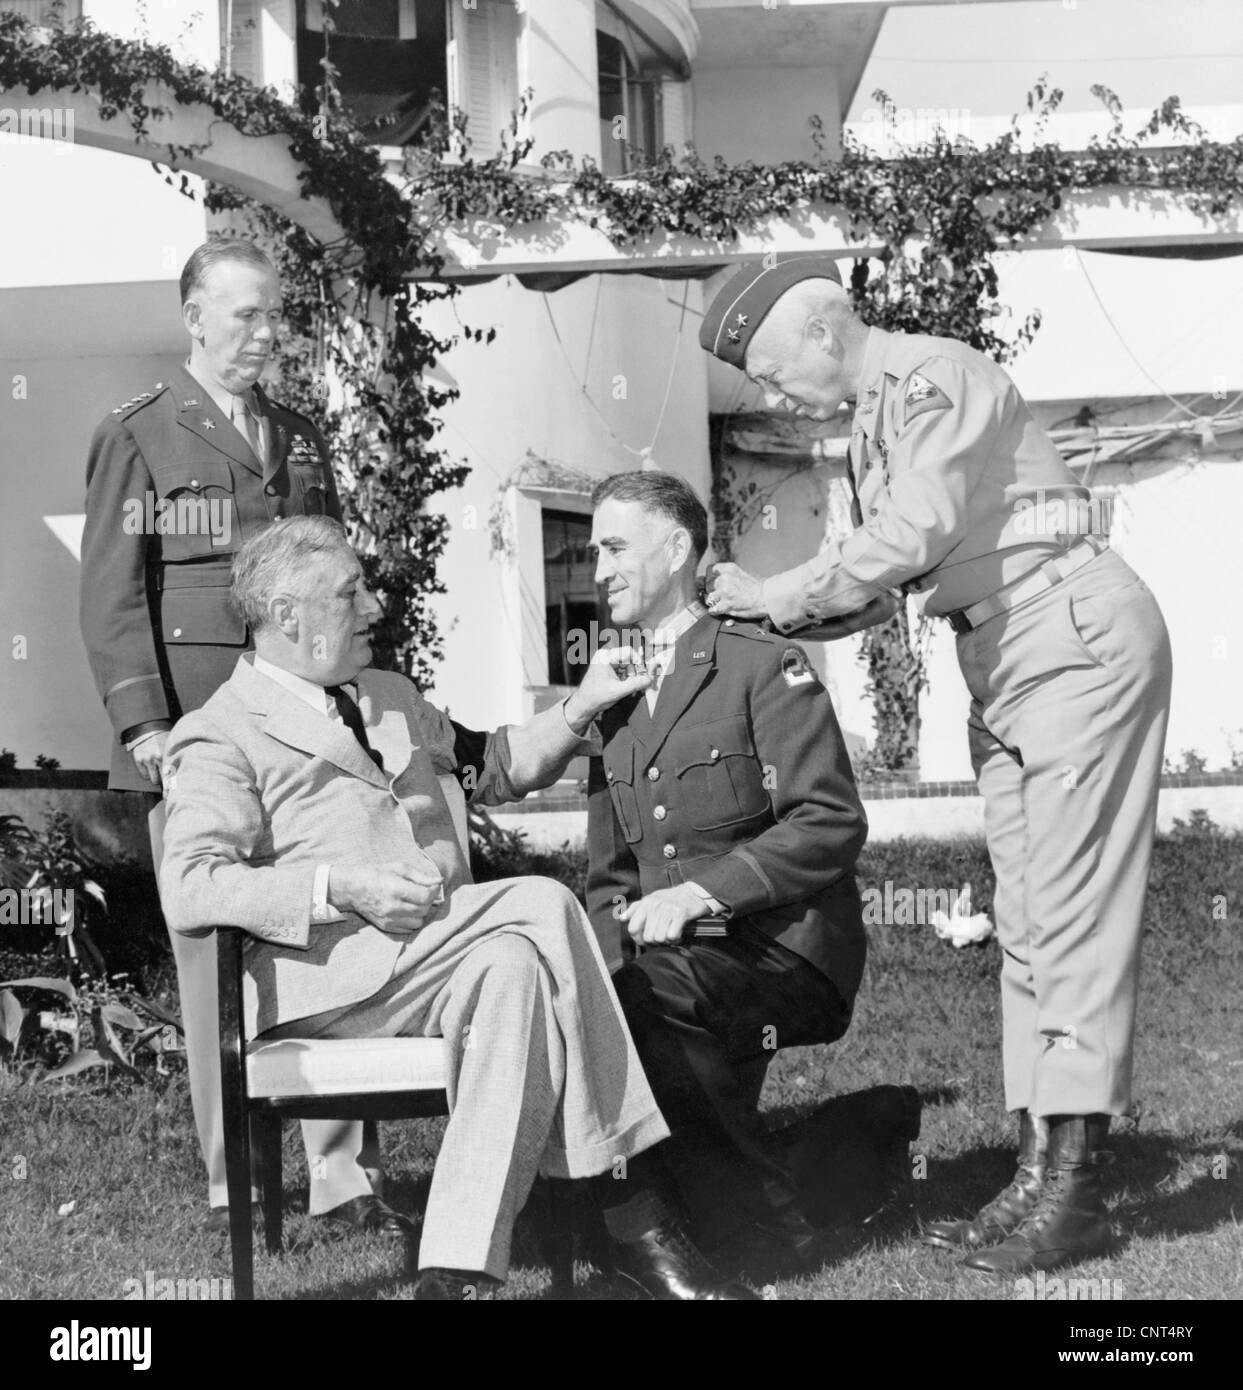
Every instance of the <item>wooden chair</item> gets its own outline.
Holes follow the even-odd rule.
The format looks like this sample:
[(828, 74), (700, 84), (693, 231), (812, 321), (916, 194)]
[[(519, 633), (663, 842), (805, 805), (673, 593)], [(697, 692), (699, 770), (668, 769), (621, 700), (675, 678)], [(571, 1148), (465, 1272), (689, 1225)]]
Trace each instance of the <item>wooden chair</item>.
[[(272, 1255), (282, 1250), (282, 1179), (281, 1124), (284, 1119), (386, 1120), (419, 1118), (447, 1114), (444, 1044), (440, 1038), (402, 1037), (335, 1040), (289, 1039), (264, 1043), (247, 1042), (244, 1035), (242, 993), (244, 931), (223, 926), (217, 930), (223, 1115), (234, 1299), (251, 1300), (254, 1296), (251, 1155), (252, 1141), (260, 1159), (266, 1249)], [(560, 1203), (555, 1200), (555, 1184), (545, 1184), (547, 1204), (541, 1243), (551, 1271), (554, 1297), (573, 1298), (572, 1237)], [(465, 798), (454, 777), (439, 778), (464, 850), (468, 852)]]

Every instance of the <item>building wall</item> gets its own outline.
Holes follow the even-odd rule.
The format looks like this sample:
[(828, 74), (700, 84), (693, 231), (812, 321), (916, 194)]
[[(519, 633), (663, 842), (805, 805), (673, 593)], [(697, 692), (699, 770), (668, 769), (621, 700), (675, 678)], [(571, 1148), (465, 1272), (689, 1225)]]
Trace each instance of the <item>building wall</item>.
[(795, 159), (812, 160), (817, 156), (808, 120), (814, 114), (822, 118), (827, 150), (836, 151), (840, 138), (840, 102), (837, 74), (828, 66), (800, 67), (759, 64), (752, 66), (695, 71), (693, 80), (694, 138), (698, 151), (708, 160), (718, 155), (733, 163), (745, 160), (776, 164)]
[[(6, 332), (0, 358), (0, 426), (0, 463), (5, 505), (0, 510), (0, 594), (3, 598), (0, 656), (4, 699), (0, 699), (0, 746), (13, 750), (25, 767), (40, 753), (56, 757), (67, 768), (106, 767), (112, 734), (88, 668), (78, 628), (79, 565), (76, 551), (84, 502), (87, 450), (94, 429), (107, 412), (158, 381), (185, 353), (176, 336), (176, 286), (174, 284), (74, 286), (1, 292), (13, 314), (5, 322), (21, 331), (21, 325), (62, 326), (58, 350), (38, 342), (32, 350), (16, 351)], [(127, 334), (115, 350), (98, 340), (75, 339), (69, 316), (98, 323), (130, 321), (145, 331)], [(23, 380), (26, 398), (14, 401), (11, 382)]]
[[(478, 727), (528, 717), (539, 674), (531, 655), (542, 641), (544, 619), (539, 531), (507, 485), (529, 454), (596, 478), (642, 466), (647, 457), (653, 465), (685, 476), (707, 500), (709, 476), (705, 379), (697, 336), (702, 291), (693, 282), (666, 282), (643, 277), (593, 276), (547, 296), (524, 289), (512, 276), (467, 290), (431, 323), (449, 333), (457, 320), (475, 327), (496, 326), (497, 338), (488, 347), (465, 342), (444, 358), (444, 367), (461, 392), (461, 399), (443, 412), (442, 447), (472, 466), (464, 487), (435, 501), (452, 526), (440, 573), (449, 591), (435, 606), (447, 641), (434, 692), (458, 717)], [(514, 556), (494, 554), (487, 520), (502, 493), (512, 522), (518, 523)]]
[(22, 209), (21, 216), (0, 218), (0, 469), (4, 499), (0, 520), (0, 746), (9, 749), (27, 766), (40, 753), (58, 758), (64, 767), (106, 767), (111, 731), (91, 679), (78, 632), (79, 567), (76, 552), (84, 500), (87, 451), (94, 428), (108, 411), (157, 382), (187, 351), (175, 282), (182, 264), (204, 235), (203, 209), (165, 184), (144, 161), (85, 148), (0, 136), (0, 178), (8, 206)]

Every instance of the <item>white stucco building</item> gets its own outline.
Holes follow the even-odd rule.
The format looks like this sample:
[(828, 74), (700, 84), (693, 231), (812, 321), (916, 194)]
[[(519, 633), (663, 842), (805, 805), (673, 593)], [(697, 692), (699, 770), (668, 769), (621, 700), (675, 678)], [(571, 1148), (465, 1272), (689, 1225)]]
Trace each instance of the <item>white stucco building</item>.
[[(436, 499), (453, 527), (441, 571), (449, 592), (437, 606), (447, 653), (433, 694), (464, 722), (485, 727), (522, 718), (559, 695), (574, 676), (563, 656), (568, 633), (600, 616), (585, 545), (589, 483), (611, 472), (650, 464), (682, 474), (708, 496), (711, 418), (755, 419), (759, 393), (698, 349), (698, 320), (719, 279), (649, 278), (610, 251), (596, 264), (580, 243), (532, 257), (495, 249), (461, 228), (463, 290), (433, 326), (451, 335), (457, 322), (498, 331), (492, 345), (460, 344), (440, 366), (462, 396), (443, 412), (442, 447), (472, 467), (464, 488)], [(72, 768), (103, 768), (110, 734), (77, 636), (77, 556), (87, 441), (102, 415), (161, 377), (185, 352), (175, 281), (185, 258), (210, 230), (202, 208), (163, 182), (143, 160), (69, 143), (0, 135), (0, 463), (8, 505), (0, 513), (0, 577), (6, 636), (0, 742), (27, 764), (41, 752)], [(381, 145), (417, 132), (434, 86), (465, 113), (473, 154), (492, 154), (524, 91), (532, 94), (518, 134), (532, 141), (531, 160), (562, 149), (624, 177), (628, 142), (644, 150), (693, 141), (703, 156), (774, 163), (815, 154), (808, 116), (819, 115), (829, 151), (836, 148), (886, 16), (903, 4), (677, 0), (341, 0), (329, 46), (348, 103)], [(1066, 424), (1087, 404), (1098, 424), (1149, 426), (1143, 447), (1080, 453), (1093, 481), (1117, 496), (1114, 539), (1159, 594), (1174, 633), (1177, 679), (1169, 751), (1196, 750), (1215, 768), (1243, 741), (1243, 630), (1238, 607), (1239, 551), (1227, 531), (1243, 500), (1239, 432), (1159, 429), (1161, 424), (1224, 411), (1243, 388), (1243, 358), (1233, 324), (1243, 300), (1243, 260), (1150, 261), (1066, 247), (1002, 258), (1003, 296), (1019, 322), (1030, 306), (1044, 310), (1043, 332), (1012, 371), (1047, 425)], [(103, 30), (167, 42), (183, 57), (229, 67), (285, 92), (314, 79), (326, 38), (318, 0), (226, 0), (148, 5), (142, 15), (120, 0), (69, 0)], [(963, 691), (947, 630), (935, 633), (930, 652), (931, 690), (923, 702), (922, 774), (936, 780), (968, 777)], [(823, 529), (831, 459), (796, 472), (794, 456), (768, 451), (761, 419), (755, 457), (738, 456), (804, 521), (798, 534), (810, 553)], [(872, 732), (853, 642), (815, 650), (857, 747)], [(1138, 240), (1135, 213), (1106, 207), (1054, 238), (1091, 247)], [(761, 573), (795, 562), (785, 526), (780, 552), (758, 526), (741, 539), (738, 558)], [(552, 292), (509, 272), (576, 272), (580, 277)], [(1184, 241), (1240, 240), (1200, 222)], [(38, 19), (45, 0), (0, 0)]]

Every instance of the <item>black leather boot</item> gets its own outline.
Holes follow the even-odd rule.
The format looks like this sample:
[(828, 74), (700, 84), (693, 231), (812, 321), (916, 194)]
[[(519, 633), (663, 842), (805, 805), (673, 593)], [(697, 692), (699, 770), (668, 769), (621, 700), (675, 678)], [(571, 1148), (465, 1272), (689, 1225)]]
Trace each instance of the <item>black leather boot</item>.
[(1016, 1230), (1032, 1209), (1041, 1191), (1045, 1176), (1049, 1134), (1048, 1121), (1019, 1110), (1020, 1130), (1018, 1164), (1015, 1176), (1010, 1185), (971, 1218), (954, 1221), (929, 1222), (922, 1234), (923, 1243), (940, 1248), (978, 1251), (994, 1247)]
[(1049, 1151), (1043, 1186), (1032, 1208), (1013, 1233), (993, 1248), (973, 1253), (963, 1262), (967, 1267), (994, 1274), (1017, 1276), (1036, 1270), (1051, 1270), (1107, 1252), (1113, 1236), (1106, 1216), (1101, 1191), (1101, 1170), (1109, 1156), (1099, 1152), (1108, 1131), (1110, 1116), (1095, 1114), (1084, 1116), (1050, 1116)]

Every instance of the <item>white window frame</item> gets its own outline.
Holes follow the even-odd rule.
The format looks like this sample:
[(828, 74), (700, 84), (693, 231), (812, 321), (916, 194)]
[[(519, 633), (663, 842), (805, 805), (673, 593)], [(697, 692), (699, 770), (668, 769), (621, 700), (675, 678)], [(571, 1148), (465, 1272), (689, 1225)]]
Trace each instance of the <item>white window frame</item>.
[[(472, 145), (454, 152), (458, 158), (467, 155), (475, 161), (487, 160), (501, 149), (500, 132), (508, 126), (512, 112), (519, 108), (526, 69), (526, 7), (509, 0), (476, 0), (469, 8), (460, 0), (447, 0), (447, 100), (451, 111), (462, 111), (468, 118), (467, 135)], [(474, 101), (471, 94), (472, 60), (489, 65), (488, 84), (491, 96), (487, 110)], [(489, 53), (485, 57), (471, 52), (471, 36), (481, 34), (477, 20), (488, 24)], [(513, 27), (509, 33), (496, 34), (498, 26), (484, 18), (505, 11), (505, 24)], [(519, 125), (518, 140), (526, 138), (526, 120)], [(512, 55), (508, 53), (510, 37), (513, 45)], [(497, 83), (498, 67), (502, 81)]]
[[(545, 619), (547, 592), (544, 579), (543, 516), (545, 510), (564, 511), (590, 517), (592, 513), (589, 493), (535, 486), (517, 485), (511, 489), (510, 502), (513, 529), (515, 562), (511, 568), (515, 611), (523, 614), (520, 645), (521, 683), (526, 710), (525, 717), (568, 693), (573, 687), (553, 686), (549, 680), (549, 657)], [(538, 622), (527, 616), (538, 613)]]

